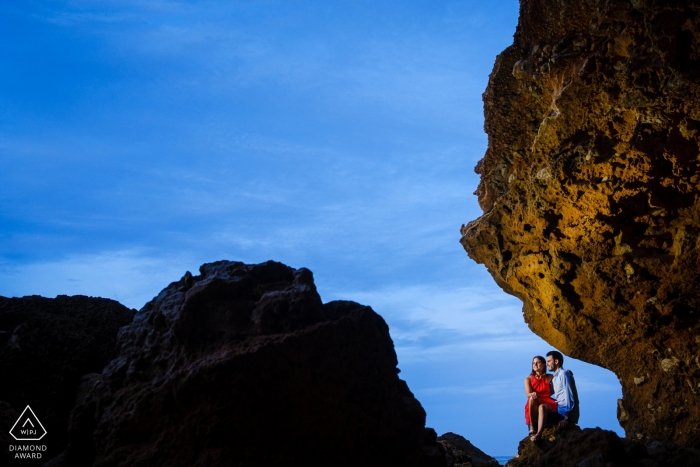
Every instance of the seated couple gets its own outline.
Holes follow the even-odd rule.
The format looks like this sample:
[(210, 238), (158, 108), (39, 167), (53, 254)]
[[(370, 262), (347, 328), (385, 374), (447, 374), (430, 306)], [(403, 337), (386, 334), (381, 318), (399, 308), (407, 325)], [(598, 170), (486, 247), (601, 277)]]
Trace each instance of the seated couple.
[[(525, 418), (532, 441), (538, 441), (545, 426), (549, 424), (558, 424), (563, 429), (570, 423), (577, 424), (579, 416), (579, 401), (572, 372), (563, 368), (563, 355), (557, 351), (551, 351), (546, 354), (548, 359), (538, 356), (534, 357), (532, 363), (532, 372), (525, 380), (525, 390), (528, 400), (525, 406)], [(554, 374), (546, 374), (547, 367)]]

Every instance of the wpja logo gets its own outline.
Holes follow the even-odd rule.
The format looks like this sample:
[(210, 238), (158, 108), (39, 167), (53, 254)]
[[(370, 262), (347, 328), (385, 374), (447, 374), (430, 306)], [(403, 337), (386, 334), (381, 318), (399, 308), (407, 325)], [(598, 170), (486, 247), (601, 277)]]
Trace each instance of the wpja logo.
[[(27, 406), (9, 432), (16, 441), (39, 441), (45, 436), (47, 432), (37, 417), (29, 406)], [(24, 444), (18, 445), (9, 445), (9, 452), (15, 452), (14, 459), (41, 459), (43, 451), (46, 451), (46, 445)]]

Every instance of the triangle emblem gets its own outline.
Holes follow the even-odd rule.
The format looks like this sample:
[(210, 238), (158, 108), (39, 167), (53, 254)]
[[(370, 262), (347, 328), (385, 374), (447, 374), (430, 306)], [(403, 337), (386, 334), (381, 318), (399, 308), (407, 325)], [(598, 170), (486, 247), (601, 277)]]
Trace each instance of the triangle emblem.
[(15, 423), (9, 433), (18, 441), (37, 441), (42, 439), (46, 435), (46, 431), (43, 426), (30, 407), (31, 406), (27, 406)]

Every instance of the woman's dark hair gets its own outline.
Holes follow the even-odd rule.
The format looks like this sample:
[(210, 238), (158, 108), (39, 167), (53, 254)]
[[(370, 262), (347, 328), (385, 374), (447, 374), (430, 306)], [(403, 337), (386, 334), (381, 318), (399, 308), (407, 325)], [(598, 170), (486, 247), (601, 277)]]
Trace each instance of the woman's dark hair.
[[(536, 359), (540, 360), (544, 365), (545, 363), (544, 372), (545, 373), (547, 372), (546, 361), (544, 357), (540, 356), (534, 356), (532, 360), (534, 361)], [(535, 374), (535, 372), (533, 368), (530, 374), (534, 376)]]

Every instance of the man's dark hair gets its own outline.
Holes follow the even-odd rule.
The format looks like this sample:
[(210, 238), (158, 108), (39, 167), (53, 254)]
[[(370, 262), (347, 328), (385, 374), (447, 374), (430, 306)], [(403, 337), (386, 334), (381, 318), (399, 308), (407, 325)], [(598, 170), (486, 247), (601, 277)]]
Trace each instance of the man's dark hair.
[(563, 355), (559, 352), (554, 350), (547, 353), (546, 356), (551, 356), (555, 360), (559, 360), (559, 363), (560, 367), (563, 367), (563, 363), (564, 359)]

